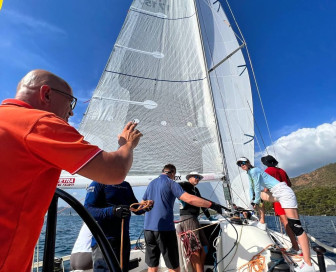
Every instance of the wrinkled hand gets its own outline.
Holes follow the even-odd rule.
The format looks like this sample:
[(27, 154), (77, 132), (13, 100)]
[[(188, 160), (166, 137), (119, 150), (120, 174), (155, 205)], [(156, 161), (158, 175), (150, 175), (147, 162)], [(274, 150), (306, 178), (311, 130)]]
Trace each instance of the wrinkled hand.
[(148, 212), (152, 209), (154, 205), (154, 201), (152, 200), (148, 200), (149, 205), (147, 205), (149, 206), (144, 209), (147, 213)]
[(143, 135), (139, 130), (135, 129), (137, 125), (137, 123), (132, 122), (128, 122), (124, 128), (121, 134), (118, 135), (118, 142), (119, 146), (122, 146), (128, 143), (131, 144), (132, 148), (135, 148), (138, 144), (140, 140), (140, 136), (141, 138)]
[(123, 219), (131, 216), (131, 212), (129, 208), (129, 206), (125, 205), (117, 205), (114, 207), (113, 214), (117, 217)]
[(218, 204), (214, 202), (211, 202), (211, 206), (209, 208), (216, 211), (218, 214), (222, 214), (222, 210), (221, 205)]

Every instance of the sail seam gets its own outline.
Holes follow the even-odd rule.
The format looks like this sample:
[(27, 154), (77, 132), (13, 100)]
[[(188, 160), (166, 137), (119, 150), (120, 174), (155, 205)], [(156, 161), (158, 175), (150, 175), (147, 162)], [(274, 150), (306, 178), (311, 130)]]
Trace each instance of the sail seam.
[(195, 13), (189, 16), (178, 18), (167, 18), (161, 17), (161, 14), (155, 15), (156, 14), (151, 14), (144, 11), (143, 11), (133, 8), (134, 9), (130, 9), (130, 11), (136, 12), (141, 14), (153, 17), (164, 20), (172, 20), (170, 21), (179, 20), (188, 19), (196, 15), (195, 14)]
[(140, 76), (132, 75), (127, 74), (113, 71), (105, 70), (105, 72), (107, 72), (120, 75), (132, 77), (137, 78), (150, 80), (154, 81), (167, 82), (190, 82), (201, 81), (206, 79), (206, 77), (197, 79), (183, 80), (173, 80), (159, 79), (144, 77)]

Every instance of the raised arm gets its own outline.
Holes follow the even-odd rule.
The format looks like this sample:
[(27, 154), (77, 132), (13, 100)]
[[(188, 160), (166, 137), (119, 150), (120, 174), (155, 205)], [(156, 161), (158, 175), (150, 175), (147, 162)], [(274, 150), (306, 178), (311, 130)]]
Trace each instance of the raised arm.
[(120, 135), (118, 141), (120, 146), (118, 150), (113, 152), (108, 152), (104, 151), (100, 153), (96, 156), (80, 170), (77, 173), (90, 179), (95, 180), (101, 183), (106, 184), (118, 184), (122, 182), (125, 178), (132, 165), (133, 159), (133, 149), (137, 146), (142, 135), (138, 130), (134, 128), (138, 125), (135, 123), (129, 122), (125, 127)]

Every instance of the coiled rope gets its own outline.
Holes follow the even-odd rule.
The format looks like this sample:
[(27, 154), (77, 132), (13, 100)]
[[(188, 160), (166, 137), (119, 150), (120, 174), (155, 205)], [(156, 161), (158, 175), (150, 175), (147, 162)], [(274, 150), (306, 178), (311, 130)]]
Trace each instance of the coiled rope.
[[(188, 231), (180, 233), (179, 235), (181, 242), (183, 245), (183, 249), (185, 258), (187, 262), (187, 266), (190, 261), (190, 259), (193, 253), (200, 250), (201, 248), (201, 244), (194, 232), (194, 230), (188, 230)], [(195, 241), (192, 245), (191, 240), (193, 240)]]
[(259, 252), (259, 253), (253, 256), (251, 260), (247, 263), (243, 265), (238, 268), (238, 271), (260, 272), (261, 272), (265, 269), (266, 265), (265, 260), (265, 256), (261, 255), (265, 250), (274, 245), (272, 244), (270, 244)]
[(136, 212), (149, 208), (151, 206), (152, 206), (153, 201), (151, 200), (146, 200), (144, 201), (143, 201), (139, 203), (134, 203), (130, 205), (130, 209), (132, 212)]
[[(183, 246), (183, 251), (186, 261), (186, 268), (190, 260), (190, 259), (193, 253), (199, 251), (202, 247), (202, 246), (195, 232), (201, 230), (201, 229), (209, 227), (213, 225), (218, 225), (218, 223), (214, 223), (192, 230), (186, 230), (188, 231), (178, 233), (179, 239), (180, 239)], [(192, 239), (195, 242), (191, 243)], [(185, 221), (186, 220), (182, 220), (181, 222)]]

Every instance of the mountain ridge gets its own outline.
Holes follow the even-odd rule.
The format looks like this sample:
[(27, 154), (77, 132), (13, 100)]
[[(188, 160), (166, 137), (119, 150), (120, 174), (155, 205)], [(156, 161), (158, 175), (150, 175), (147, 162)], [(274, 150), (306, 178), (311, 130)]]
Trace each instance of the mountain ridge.
[(331, 163), (313, 171), (299, 176), (294, 178), (291, 178), (292, 186), (297, 198), (299, 206), (299, 213), (309, 215), (329, 215), (331, 216), (336, 214), (336, 163)]
[(336, 163), (330, 163), (311, 172), (303, 174), (297, 177), (293, 178), (291, 178), (292, 185), (294, 190), (299, 190), (303, 188), (301, 187), (323, 187), (336, 188)]

